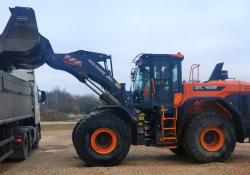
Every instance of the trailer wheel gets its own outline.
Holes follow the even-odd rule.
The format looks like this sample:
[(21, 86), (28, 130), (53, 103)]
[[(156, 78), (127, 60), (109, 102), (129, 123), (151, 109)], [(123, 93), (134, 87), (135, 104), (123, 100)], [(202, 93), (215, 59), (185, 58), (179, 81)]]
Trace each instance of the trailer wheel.
[(231, 154), (234, 150), (236, 143), (236, 134), (233, 125), (230, 120), (222, 116), (212, 113), (203, 113), (193, 118), (189, 121), (185, 130), (184, 131), (183, 142), (185, 151), (191, 159), (195, 161), (200, 163), (204, 163), (224, 160), (230, 157)]
[(28, 154), (31, 152), (32, 148), (32, 141), (33, 143), (32, 137), (30, 132), (27, 136), (28, 138)]
[(34, 149), (35, 149), (39, 147), (39, 142), (41, 141), (38, 141), (36, 142), (32, 145), (33, 150)]
[(79, 156), (87, 165), (92, 166), (112, 166), (117, 164), (125, 158), (130, 148), (130, 142), (131, 138), (130, 133), (130, 127), (123, 121), (118, 117), (113, 114), (106, 111), (101, 111), (92, 113), (84, 120), (80, 123), (76, 130), (74, 135), (75, 149)]
[(29, 149), (29, 142), (28, 135), (26, 132), (23, 134), (22, 141), (19, 143), (15, 143), (14, 148), (14, 152), (11, 158), (11, 159), (16, 160), (24, 160), (28, 157)]
[(41, 139), (41, 129), (39, 124), (37, 127), (36, 125), (37, 136), (35, 136), (36, 140), (34, 144), (33, 142), (32, 148), (35, 149), (39, 147), (39, 143)]

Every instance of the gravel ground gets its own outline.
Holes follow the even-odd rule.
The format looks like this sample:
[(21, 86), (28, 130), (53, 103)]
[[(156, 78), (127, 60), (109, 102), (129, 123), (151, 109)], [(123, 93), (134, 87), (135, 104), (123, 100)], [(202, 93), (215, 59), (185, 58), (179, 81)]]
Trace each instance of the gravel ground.
[(71, 130), (59, 130), (57, 131), (44, 131), (42, 140), (39, 148), (33, 151), (26, 161), (20, 162), (4, 162), (0, 164), (0, 174), (7, 175), (52, 175), (62, 174), (73, 175), (80, 175), (88, 174), (95, 175), (99, 174), (103, 175), (114, 174), (118, 175), (135, 174), (141, 175), (151, 174), (158, 175), (162, 174), (167, 175), (167, 174), (192, 175), (200, 174), (205, 175), (210, 175), (217, 174), (215, 175), (242, 174), (250, 174), (250, 144), (238, 144), (235, 151), (230, 159), (222, 163), (198, 164), (193, 163), (183, 158), (177, 156), (170, 152), (170, 151), (159, 148), (139, 146), (132, 146), (127, 158), (118, 166), (112, 167), (86, 167), (84, 163), (80, 160), (74, 150), (71, 140)]

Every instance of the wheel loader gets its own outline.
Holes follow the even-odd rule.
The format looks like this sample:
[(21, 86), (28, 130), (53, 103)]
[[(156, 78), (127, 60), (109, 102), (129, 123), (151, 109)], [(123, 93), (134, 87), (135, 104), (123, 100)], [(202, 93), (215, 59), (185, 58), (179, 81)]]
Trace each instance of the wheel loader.
[(80, 158), (89, 166), (111, 166), (119, 164), (127, 155), (131, 145), (138, 145), (153, 146), (168, 149), (180, 156), (184, 156), (195, 162), (203, 163), (221, 161), (229, 158), (235, 147), (237, 142), (241, 143), (250, 136), (250, 83), (228, 78), (228, 71), (223, 69), (223, 63), (217, 64), (208, 80), (203, 82), (199, 80), (199, 65), (193, 65), (191, 68), (189, 81), (182, 81), (182, 62), (184, 57), (181, 53), (173, 54), (156, 54), (146, 53), (140, 54), (132, 61), (135, 65), (131, 72), (132, 87), (130, 91), (126, 90), (125, 83), (120, 83), (114, 78), (111, 55), (81, 50), (69, 53), (54, 53), (50, 42), (38, 32), (34, 10), (26, 7), (10, 8), (11, 14), (9, 21), (0, 38), (0, 69), (4, 63), (5, 72), (15, 69), (36, 68), (46, 63), (52, 68), (65, 71), (71, 74), (97, 94), (104, 105), (98, 108), (78, 121), (72, 133), (72, 140), (76, 151)]

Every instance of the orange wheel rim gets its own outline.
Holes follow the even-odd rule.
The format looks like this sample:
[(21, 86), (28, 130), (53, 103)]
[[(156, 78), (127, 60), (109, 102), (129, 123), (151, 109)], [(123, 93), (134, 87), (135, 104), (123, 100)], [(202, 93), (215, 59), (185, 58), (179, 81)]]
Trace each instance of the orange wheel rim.
[(223, 147), (225, 140), (224, 134), (223, 130), (217, 127), (211, 126), (213, 127), (207, 127), (202, 130), (200, 136), (200, 141), (201, 145), (205, 150), (213, 152), (217, 151)]
[(107, 128), (98, 128), (92, 133), (91, 138), (91, 144), (92, 148), (96, 153), (103, 154), (108, 154), (112, 152), (116, 148), (117, 144), (117, 136), (115, 132), (111, 129)]

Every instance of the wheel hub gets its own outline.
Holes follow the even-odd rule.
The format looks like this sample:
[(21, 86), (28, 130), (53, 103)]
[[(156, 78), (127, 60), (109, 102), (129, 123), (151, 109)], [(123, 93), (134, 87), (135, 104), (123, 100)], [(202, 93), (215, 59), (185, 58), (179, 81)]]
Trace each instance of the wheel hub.
[(201, 132), (200, 137), (200, 141), (201, 145), (205, 150), (213, 152), (217, 151), (223, 147), (225, 139), (223, 130), (217, 127), (205, 127)]
[(93, 150), (97, 153), (102, 154), (108, 154), (112, 152), (116, 148), (117, 144), (117, 136), (115, 132), (112, 129), (108, 128), (98, 128), (92, 133), (91, 138), (91, 146)]
[(103, 133), (105, 132), (101, 133), (98, 135), (97, 134), (96, 140), (96, 144), (100, 147), (105, 148), (109, 147), (112, 142), (112, 137), (107, 133)]

